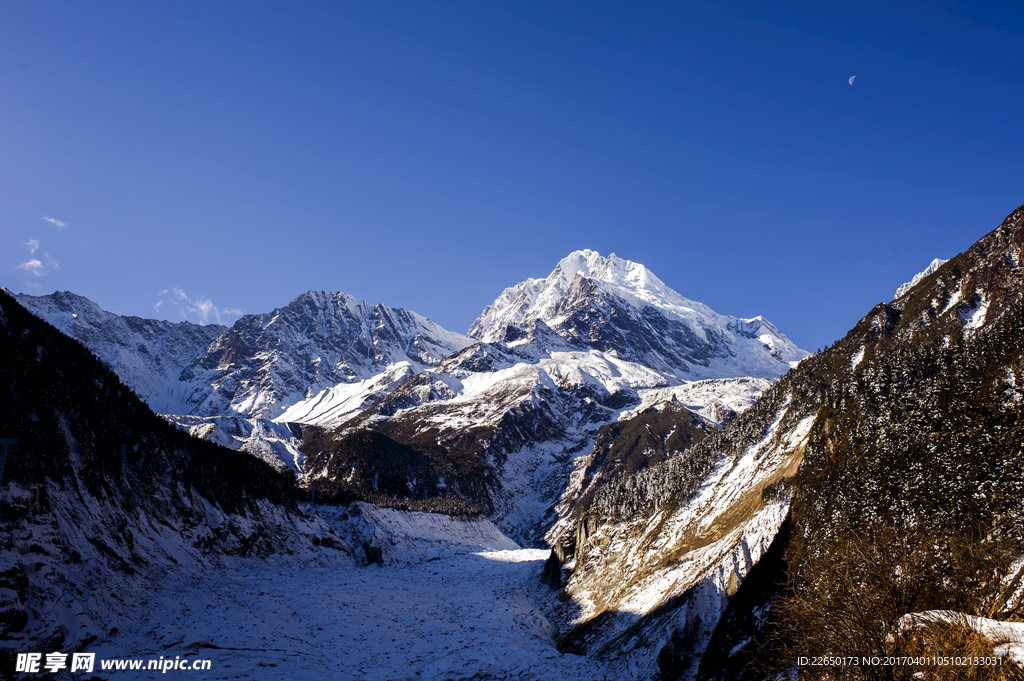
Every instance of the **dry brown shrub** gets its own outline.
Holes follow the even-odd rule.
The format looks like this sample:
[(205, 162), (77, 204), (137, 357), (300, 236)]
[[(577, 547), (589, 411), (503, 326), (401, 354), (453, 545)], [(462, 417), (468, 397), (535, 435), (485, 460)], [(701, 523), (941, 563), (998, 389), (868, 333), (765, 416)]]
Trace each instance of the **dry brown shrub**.
[(993, 645), (964, 626), (934, 624), (914, 632), (900, 632), (897, 623), (902, 615), (929, 610), (950, 610), (993, 618), (1000, 602), (1000, 580), (1006, 575), (1012, 556), (1005, 545), (970, 534), (939, 536), (934, 532), (878, 525), (851, 532), (825, 546), (796, 545), (791, 559), (790, 592), (778, 602), (778, 631), (775, 638), (776, 659), (790, 666), (796, 658), (837, 657), (857, 660), (859, 664), (799, 666), (802, 679), (876, 679), (880, 681), (930, 679), (1020, 679), (1018, 666), (1010, 664), (985, 668), (958, 667), (935, 665), (867, 665), (859, 663), (866, 658), (945, 657), (991, 657)]
[(971, 628), (965, 618), (955, 619), (951, 621), (931, 623), (905, 635), (901, 646), (907, 656), (918, 658), (935, 658), (940, 663), (919, 667), (924, 679), (933, 679), (937, 681), (1024, 681), (1024, 672), (1019, 664), (1005, 658), (999, 658), (999, 664), (974, 663), (974, 659), (990, 662), (996, 659), (994, 648), (1005, 641), (992, 642)]

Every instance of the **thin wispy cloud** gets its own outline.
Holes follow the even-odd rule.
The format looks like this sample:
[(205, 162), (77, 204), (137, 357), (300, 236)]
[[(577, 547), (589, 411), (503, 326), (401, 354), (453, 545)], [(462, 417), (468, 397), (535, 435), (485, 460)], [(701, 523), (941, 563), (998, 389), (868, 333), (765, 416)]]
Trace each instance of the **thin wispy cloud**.
[(40, 247), (40, 241), (33, 239), (31, 239), (24, 244), (28, 249), (30, 254), (34, 254)]
[[(189, 296), (185, 291), (177, 287), (173, 287), (169, 292), (166, 288), (157, 294), (161, 296), (169, 293), (173, 294), (170, 302), (177, 310), (180, 317), (189, 321), (197, 321), (201, 324), (221, 323), (222, 316), (235, 317), (244, 314), (244, 310), (237, 308), (218, 308), (210, 299), (200, 295), (193, 297)], [(154, 306), (154, 310), (159, 313), (165, 301), (162, 297)]]
[(58, 219), (46, 216), (42, 216), (43, 220), (52, 224), (61, 229), (68, 227), (68, 223)]
[(37, 259), (31, 259), (16, 266), (18, 268), (32, 274), (37, 277), (43, 276), (45, 273), (45, 267), (41, 261)]
[[(60, 266), (58, 262), (51, 257), (49, 253), (43, 253), (43, 259), (33, 258), (16, 266), (16, 268), (31, 274), (36, 277), (41, 277), (47, 274), (51, 271), (59, 270)], [(35, 250), (30, 247), (30, 251), (34, 254)]]

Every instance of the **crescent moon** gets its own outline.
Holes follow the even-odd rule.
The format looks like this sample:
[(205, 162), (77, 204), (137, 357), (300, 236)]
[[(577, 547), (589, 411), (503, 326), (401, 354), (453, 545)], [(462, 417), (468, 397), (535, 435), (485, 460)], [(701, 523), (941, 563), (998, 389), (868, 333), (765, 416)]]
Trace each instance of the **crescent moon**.
[(856, 76), (851, 76), (849, 79), (849, 84), (852, 85), (853, 85), (856, 78)]

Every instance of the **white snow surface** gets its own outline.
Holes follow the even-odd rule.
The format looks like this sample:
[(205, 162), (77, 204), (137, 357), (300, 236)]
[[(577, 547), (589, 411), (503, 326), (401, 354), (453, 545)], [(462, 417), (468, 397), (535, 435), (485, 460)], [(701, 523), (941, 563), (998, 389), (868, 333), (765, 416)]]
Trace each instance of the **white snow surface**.
[(915, 275), (910, 281), (899, 286), (895, 293), (893, 300), (899, 298), (911, 289), (918, 283), (925, 278), (929, 276), (941, 267), (944, 263), (948, 262), (948, 259), (943, 259), (935, 258), (926, 269)]
[[(98, 659), (210, 659), (212, 664), (201, 676), (210, 679), (342, 679), (363, 680), (479, 678), (557, 679), (634, 678), (614, 664), (556, 652), (554, 630), (540, 607), (554, 596), (537, 578), (548, 551), (519, 549), (486, 520), (462, 520), (431, 514), (398, 512), (360, 503), (351, 515), (339, 508), (295, 513), (261, 500), (249, 516), (229, 515), (193, 491), (179, 489), (178, 500), (192, 511), (189, 522), (173, 516), (155, 517), (138, 508), (125, 514), (121, 498), (58, 494), (55, 484), (49, 491), (52, 509), (6, 529), (18, 538), (13, 547), (0, 551), (0, 563), (26, 575), (29, 584), (30, 642), (62, 627), (67, 636), (61, 649), (94, 652)], [(364, 536), (379, 543), (391, 560), (387, 566), (361, 566), (358, 543)], [(265, 538), (278, 544), (277, 552), (264, 557), (238, 557), (239, 538)], [(6, 503), (30, 504), (34, 493), (8, 483), (2, 492)], [(167, 678), (158, 671), (142, 671), (129, 676), (142, 679)], [(311, 537), (334, 537), (333, 547), (312, 545)], [(24, 651), (17, 639), (0, 642), (0, 647)], [(124, 535), (103, 528), (111, 518)], [(157, 488), (154, 493), (169, 503), (169, 490)], [(4, 589), (0, 599), (9, 602), (12, 592)], [(111, 565), (131, 565), (129, 570), (111, 570)], [(73, 549), (81, 556), (68, 561)], [(123, 536), (133, 537), (130, 549)]]
[(359, 546), (363, 541), (382, 550), (382, 560), (385, 565), (422, 562), (464, 553), (506, 551), (518, 551), (521, 547), (507, 537), (490, 521), (485, 518), (460, 519), (443, 514), (399, 511), (362, 502), (356, 502), (348, 507), (323, 507), (320, 513), (330, 518), (335, 526), (343, 529), (352, 538), (353, 546)]
[(979, 329), (983, 326), (989, 306), (989, 298), (985, 292), (980, 290), (976, 292), (977, 300), (970, 308), (962, 313), (961, 316), (965, 323), (965, 331), (969, 332), (973, 332)]
[(850, 364), (850, 369), (855, 370), (860, 364), (863, 360), (865, 356), (866, 350), (866, 346), (861, 346), (861, 348), (855, 353), (851, 359)]
[[(588, 680), (598, 678), (632, 679), (628, 665), (557, 653), (553, 628), (540, 606), (553, 595), (537, 578), (548, 551), (519, 548), (487, 521), (461, 520), (435, 514), (402, 512), (359, 503), (349, 507), (324, 507), (315, 514), (355, 544), (342, 549), (322, 547), (290, 555), (278, 554), (259, 559), (222, 556), (206, 568), (167, 567), (150, 576), (154, 587), (144, 598), (120, 604), (119, 633), (88, 648), (100, 658), (172, 658), (211, 659), (211, 669), (202, 676), (211, 679), (341, 679), (357, 681), (428, 680), (491, 678)], [(386, 565), (364, 565), (354, 558), (364, 537), (383, 549)], [(157, 671), (132, 678), (163, 678)]]
[[(627, 679), (609, 663), (556, 651), (552, 626), (537, 605), (547, 588), (536, 579), (548, 552), (536, 550), (490, 551), (453, 556), (429, 562), (386, 567), (356, 565), (346, 555), (324, 548), (316, 557), (274, 556), (264, 559), (225, 558), (217, 568), (202, 572), (172, 571), (162, 575), (158, 586), (129, 616), (138, 625), (89, 650), (101, 658), (151, 658), (180, 656), (211, 660), (211, 670), (200, 673), (203, 679), (390, 681), (437, 681), (476, 678), (585, 681), (603, 678)], [(143, 672), (131, 678), (166, 679), (158, 672)]]
[(737, 414), (742, 413), (754, 403), (763, 391), (775, 383), (773, 379), (765, 378), (742, 377), (722, 379), (708, 379), (665, 388), (641, 389), (637, 391), (642, 401), (637, 407), (624, 410), (618, 415), (618, 420), (626, 420), (657, 404), (674, 400), (682, 406), (712, 421), (719, 422), (723, 407)]
[(404, 381), (423, 369), (408, 362), (399, 362), (388, 366), (386, 370), (369, 378), (353, 383), (340, 383), (332, 387), (324, 389), (312, 397), (282, 408), (284, 412), (272, 420), (279, 423), (299, 423), (325, 425), (338, 421), (373, 405)]

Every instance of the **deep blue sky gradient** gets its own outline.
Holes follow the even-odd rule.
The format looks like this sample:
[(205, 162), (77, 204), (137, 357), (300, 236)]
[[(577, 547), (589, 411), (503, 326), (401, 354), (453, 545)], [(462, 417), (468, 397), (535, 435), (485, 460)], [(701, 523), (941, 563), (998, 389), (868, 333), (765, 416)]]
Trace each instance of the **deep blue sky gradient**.
[(268, 312), (309, 289), (342, 290), (363, 299), (414, 310), (460, 333), (504, 288), (529, 277), (544, 277), (570, 251), (584, 247), (642, 262), (678, 292), (726, 314), (764, 315), (801, 346), (812, 351), (841, 337), (857, 320), (935, 257), (950, 257), (970, 246), (1024, 200), (1024, 14), (1018, 3), (809, 3), (417, 2), (0, 2), (0, 285), (34, 294), (70, 289), (119, 314), (200, 321), (194, 302), (208, 300), (225, 324), (244, 312)]

